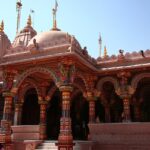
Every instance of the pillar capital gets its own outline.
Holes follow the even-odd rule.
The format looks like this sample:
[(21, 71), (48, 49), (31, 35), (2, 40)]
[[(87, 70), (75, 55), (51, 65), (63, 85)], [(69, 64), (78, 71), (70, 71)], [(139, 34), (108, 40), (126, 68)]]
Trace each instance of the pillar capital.
[(64, 85), (68, 85), (73, 83), (75, 75), (75, 67), (74, 63), (70, 62), (72, 63), (67, 62), (63, 62), (58, 65), (59, 73), (59, 85), (58, 83), (59, 86)]
[(72, 92), (73, 90), (73, 86), (71, 85), (61, 85), (59, 88), (61, 92)]
[(3, 96), (6, 97), (15, 97), (15, 94), (11, 92), (3, 92)]
[(115, 91), (117, 95), (121, 98), (129, 98), (135, 93), (135, 89), (129, 85), (127, 85), (125, 89), (120, 87)]
[(17, 71), (10, 69), (5, 69), (7, 70), (3, 70), (3, 77), (2, 75), (4, 84), (3, 87), (3, 91), (11, 91), (11, 90), (13, 86), (14, 78), (17, 73)]

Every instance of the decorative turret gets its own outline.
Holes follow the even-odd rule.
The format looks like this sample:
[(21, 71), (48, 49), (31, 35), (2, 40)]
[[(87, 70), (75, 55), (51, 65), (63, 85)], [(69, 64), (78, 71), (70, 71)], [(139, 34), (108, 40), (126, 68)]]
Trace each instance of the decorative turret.
[(38, 33), (33, 29), (32, 25), (32, 21), (31, 16), (30, 14), (27, 21), (27, 25), (23, 28), (25, 29), (21, 30), (19, 34), (18, 33), (13, 43), (13, 48), (23, 46), (23, 47), (28, 45), (28, 42)]
[(7, 36), (4, 32), (4, 22), (2, 21), (0, 25), (0, 57), (5, 56), (3, 55), (7, 52), (5, 51), (11, 47), (11, 45), (10, 41)]
[(31, 15), (29, 15), (27, 23), (28, 26), (32, 26), (32, 24)]
[(2, 21), (0, 25), (0, 32), (3, 32), (4, 30), (4, 22)]
[(107, 49), (105, 45), (104, 47), (104, 58), (108, 57), (107, 53)]

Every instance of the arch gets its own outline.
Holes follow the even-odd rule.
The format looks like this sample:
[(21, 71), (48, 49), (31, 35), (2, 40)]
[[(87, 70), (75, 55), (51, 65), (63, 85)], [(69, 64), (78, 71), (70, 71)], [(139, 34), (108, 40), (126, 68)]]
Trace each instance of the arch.
[(144, 78), (150, 78), (150, 73), (142, 73), (137, 75), (132, 79), (131, 83), (131, 87), (135, 89), (136, 89), (139, 81)]
[(33, 79), (27, 79), (25, 83), (30, 83), (22, 87), (22, 89), (20, 91), (18, 96), (20, 97), (18, 97), (20, 101), (22, 96), (23, 98), (25, 94), (30, 88), (35, 88), (36, 91), (38, 96), (41, 95), (41, 92), (36, 83)]
[[(84, 86), (86, 88), (87, 82), (86, 82), (86, 79), (84, 78), (84, 75), (82, 75), (82, 73), (79, 73), (78, 71), (76, 75), (75, 78), (80, 78), (83, 81), (84, 84)], [(76, 84), (75, 82), (74, 84)], [(82, 86), (83, 87), (83, 86)], [(83, 89), (83, 88), (82, 89)]]
[(114, 87), (116, 91), (119, 87), (119, 82), (116, 78), (110, 77), (105, 77), (101, 79), (100, 79), (97, 84), (97, 89), (101, 91), (102, 91), (103, 84), (106, 82), (111, 82), (114, 86)]
[(25, 78), (32, 74), (37, 72), (49, 74), (53, 79), (55, 83), (56, 82), (58, 81), (58, 77), (56, 75), (50, 68), (38, 67), (33, 67), (35, 68), (31, 68), (25, 71), (20, 75), (18, 76), (17, 80), (14, 85), (15, 88), (17, 88), (21, 85)]

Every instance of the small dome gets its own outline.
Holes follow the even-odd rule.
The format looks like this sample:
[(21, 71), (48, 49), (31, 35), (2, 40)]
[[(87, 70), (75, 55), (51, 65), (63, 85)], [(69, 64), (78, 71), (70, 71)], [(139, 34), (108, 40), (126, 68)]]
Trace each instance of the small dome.
[(0, 57), (1, 57), (6, 53), (7, 49), (9, 49), (11, 47), (11, 43), (7, 36), (4, 32), (4, 25), (3, 20), (0, 26)]
[(32, 24), (31, 21), (31, 16), (29, 16), (26, 27), (24, 27), (24, 29), (20, 31), (19, 35), (18, 33), (12, 45), (13, 48), (23, 46), (21, 47), (27, 46), (29, 42), (37, 33), (33, 28), (31, 25)]
[(37, 43), (38, 47), (40, 50), (45, 49), (51, 48), (54, 47), (60, 47), (65, 45), (72, 44), (72, 42), (80, 47), (80, 45), (76, 39), (75, 40), (74, 36), (72, 36), (65, 32), (57, 30), (51, 30), (47, 32), (43, 32), (38, 34), (30, 40), (29, 45), (28, 43), (28, 47), (31, 47), (32, 48), (35, 42)]

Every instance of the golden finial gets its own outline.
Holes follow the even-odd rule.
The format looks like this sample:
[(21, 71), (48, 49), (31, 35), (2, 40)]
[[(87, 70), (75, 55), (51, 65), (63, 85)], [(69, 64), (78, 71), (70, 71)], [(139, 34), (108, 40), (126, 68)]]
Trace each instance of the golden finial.
[(32, 25), (31, 15), (30, 14), (27, 21), (27, 25), (30, 26)]
[(56, 17), (57, 13), (57, 9), (58, 5), (57, 0), (55, 0), (55, 8), (52, 9), (53, 15), (53, 26), (52, 30), (58, 30), (57, 27), (57, 21)]
[(3, 19), (0, 25), (0, 32), (3, 32), (4, 30), (4, 24)]
[(104, 48), (104, 57), (105, 57), (109, 56), (107, 54), (107, 49), (105, 45)]

